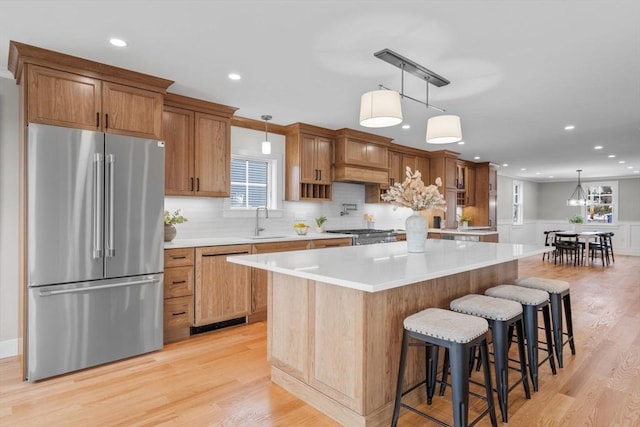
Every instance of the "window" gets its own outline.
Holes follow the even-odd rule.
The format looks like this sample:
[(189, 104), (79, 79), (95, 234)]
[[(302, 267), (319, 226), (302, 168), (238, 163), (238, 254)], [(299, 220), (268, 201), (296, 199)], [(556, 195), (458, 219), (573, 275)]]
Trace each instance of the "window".
[(247, 157), (232, 157), (231, 166), (231, 187), (230, 208), (253, 209), (261, 206), (272, 207), (272, 180), (271, 176), (272, 162), (268, 160), (247, 158)]
[(512, 223), (515, 225), (523, 225), (523, 185), (521, 181), (513, 180), (513, 210)]
[(615, 223), (617, 218), (617, 182), (591, 182), (584, 185), (589, 204), (585, 209), (585, 216), (588, 223), (596, 224), (599, 223)]

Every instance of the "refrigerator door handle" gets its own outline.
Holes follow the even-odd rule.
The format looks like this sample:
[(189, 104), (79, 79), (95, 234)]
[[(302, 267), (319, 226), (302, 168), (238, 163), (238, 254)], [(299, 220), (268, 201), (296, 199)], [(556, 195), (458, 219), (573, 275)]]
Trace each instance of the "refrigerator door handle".
[(95, 187), (94, 202), (93, 229), (94, 242), (93, 253), (93, 258), (98, 259), (103, 257), (103, 237), (102, 232), (104, 224), (103, 223), (103, 202), (104, 198), (103, 193), (103, 157), (101, 153), (96, 153), (94, 159), (94, 183)]
[(60, 290), (49, 291), (47, 290), (40, 290), (39, 295), (40, 297), (44, 297), (64, 294), (68, 294), (82, 292), (98, 290), (103, 289), (114, 288), (130, 286), (157, 282), (160, 280), (156, 278), (157, 279), (149, 279), (133, 281), (116, 283), (87, 287), (75, 288)]
[(106, 157), (106, 161), (108, 173), (108, 194), (107, 203), (108, 205), (106, 209), (107, 215), (106, 228), (105, 232), (107, 241), (106, 248), (106, 257), (115, 257), (114, 232), (114, 218), (115, 214), (114, 197), (114, 188), (115, 170), (114, 172), (115, 156), (109, 153)]

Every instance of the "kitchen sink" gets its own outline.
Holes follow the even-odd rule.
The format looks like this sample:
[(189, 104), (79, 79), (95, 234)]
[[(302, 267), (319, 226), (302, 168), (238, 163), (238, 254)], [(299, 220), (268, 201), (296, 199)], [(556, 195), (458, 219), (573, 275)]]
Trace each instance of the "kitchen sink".
[(256, 240), (274, 239), (285, 238), (288, 236), (282, 236), (284, 235), (273, 236), (266, 235), (264, 236), (253, 236), (249, 237), (249, 239)]

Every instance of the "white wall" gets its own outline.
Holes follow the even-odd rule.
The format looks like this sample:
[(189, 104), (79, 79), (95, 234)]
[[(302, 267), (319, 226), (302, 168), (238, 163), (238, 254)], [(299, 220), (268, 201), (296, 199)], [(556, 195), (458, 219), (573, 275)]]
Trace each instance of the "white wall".
[(12, 79), (0, 78), (0, 358), (17, 354), (18, 346), (18, 230), (18, 149), (19, 143), (18, 124), (18, 87)]

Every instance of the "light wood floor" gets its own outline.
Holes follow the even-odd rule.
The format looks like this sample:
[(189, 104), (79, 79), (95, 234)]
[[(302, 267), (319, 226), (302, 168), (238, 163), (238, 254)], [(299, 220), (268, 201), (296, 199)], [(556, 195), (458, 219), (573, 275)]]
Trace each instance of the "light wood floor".
[[(33, 384), (21, 382), (16, 358), (0, 359), (0, 426), (108, 426), (112, 425), (141, 426), (330, 426), (338, 424), (271, 383), (266, 358), (266, 324), (259, 323), (207, 334), (169, 345), (159, 352)], [(563, 279), (570, 282), (578, 354), (573, 357), (565, 346), (565, 367), (554, 377), (547, 366), (541, 367), (540, 391), (527, 401), (519, 386), (510, 395), (510, 426), (640, 426), (640, 257), (617, 256), (615, 265), (607, 268), (557, 266), (534, 257), (520, 261), (520, 277), (532, 275)], [(432, 411), (450, 419), (450, 406), (447, 397), (434, 399)], [(426, 420), (404, 411), (399, 424), (403, 426), (424, 425)], [(481, 406), (472, 402), (471, 413)], [(488, 419), (483, 419), (478, 425), (489, 425)]]

